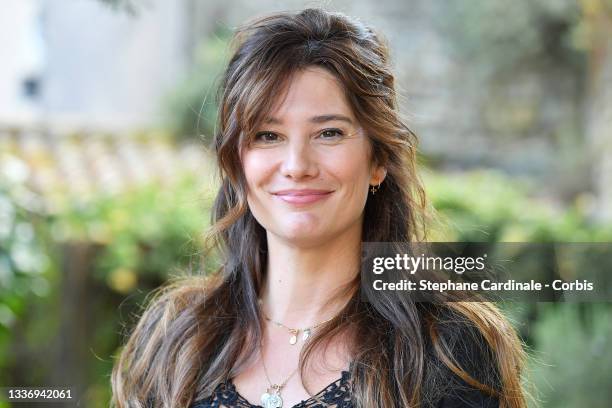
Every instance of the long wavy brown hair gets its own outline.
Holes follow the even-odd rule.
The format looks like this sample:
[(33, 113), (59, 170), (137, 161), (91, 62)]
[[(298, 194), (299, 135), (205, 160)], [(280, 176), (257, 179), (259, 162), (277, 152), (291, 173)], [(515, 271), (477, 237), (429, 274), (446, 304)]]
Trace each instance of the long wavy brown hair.
[[(254, 218), (247, 204), (247, 189), (239, 154), (241, 148), (268, 112), (295, 72), (310, 66), (324, 67), (343, 85), (349, 104), (372, 143), (373, 159), (387, 169), (387, 177), (377, 193), (369, 196), (364, 209), (362, 241), (411, 242), (425, 239), (426, 199), (416, 171), (416, 136), (399, 117), (395, 85), (386, 42), (369, 27), (342, 14), (307, 8), (299, 13), (282, 13), (255, 20), (239, 29), (235, 35), (233, 53), (220, 85), (218, 125), (213, 139), (222, 181), (214, 206), (210, 236), (223, 261), (220, 269), (211, 275), (174, 280), (157, 290), (117, 359), (112, 373), (113, 407), (187, 407), (193, 402), (211, 394), (220, 383), (235, 376), (255, 354), (263, 333), (258, 298), (266, 278), (267, 246), (264, 228)], [(347, 291), (349, 301), (333, 320), (324, 325), (305, 347), (300, 358), (301, 371), (315, 350), (349, 328), (358, 340), (351, 348), (352, 399), (355, 407), (428, 407), (462, 387), (473, 387), (499, 400), (501, 407), (521, 408), (526, 406), (520, 380), (525, 354), (514, 329), (493, 304), (484, 302), (417, 302), (394, 291), (378, 292), (361, 287), (358, 272)]]

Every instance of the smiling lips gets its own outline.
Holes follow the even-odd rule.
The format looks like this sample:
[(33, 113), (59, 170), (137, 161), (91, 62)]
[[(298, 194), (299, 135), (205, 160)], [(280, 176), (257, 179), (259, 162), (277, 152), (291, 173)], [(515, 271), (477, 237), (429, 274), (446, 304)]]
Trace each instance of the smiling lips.
[(300, 190), (285, 190), (274, 192), (273, 195), (288, 203), (293, 204), (307, 204), (312, 203), (326, 198), (334, 191), (326, 190), (302, 189)]

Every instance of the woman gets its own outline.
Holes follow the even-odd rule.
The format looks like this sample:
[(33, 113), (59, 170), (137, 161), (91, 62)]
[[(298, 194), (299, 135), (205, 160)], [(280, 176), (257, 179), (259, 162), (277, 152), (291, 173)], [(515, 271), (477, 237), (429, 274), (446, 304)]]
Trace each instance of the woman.
[(117, 407), (314, 407), (525, 407), (520, 378), (524, 352), (514, 330), (492, 304), (471, 302), (415, 302), (391, 292), (383, 296), (360, 288), (360, 242), (411, 242), (424, 239), (425, 198), (414, 169), (416, 138), (398, 116), (395, 88), (386, 45), (371, 29), (345, 16), (310, 8), (297, 14), (284, 13), (257, 20), (237, 32), (234, 52), (222, 82), (218, 128), (214, 141), (222, 182), (214, 207), (212, 234), (225, 262), (218, 272), (209, 278), (192, 278), (172, 283), (150, 304), (121, 353), (112, 375), (113, 401)]

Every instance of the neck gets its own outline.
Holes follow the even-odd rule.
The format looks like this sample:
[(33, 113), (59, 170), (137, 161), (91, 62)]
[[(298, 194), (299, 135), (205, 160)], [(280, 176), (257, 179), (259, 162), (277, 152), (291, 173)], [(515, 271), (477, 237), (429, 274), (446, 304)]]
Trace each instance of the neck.
[(264, 311), (268, 317), (289, 327), (298, 328), (310, 327), (334, 316), (346, 303), (350, 295), (338, 296), (338, 289), (352, 281), (359, 272), (360, 262), (361, 229), (359, 224), (357, 230), (347, 231), (322, 245), (305, 248), (290, 245), (268, 232), (268, 262), (267, 277), (262, 296)]

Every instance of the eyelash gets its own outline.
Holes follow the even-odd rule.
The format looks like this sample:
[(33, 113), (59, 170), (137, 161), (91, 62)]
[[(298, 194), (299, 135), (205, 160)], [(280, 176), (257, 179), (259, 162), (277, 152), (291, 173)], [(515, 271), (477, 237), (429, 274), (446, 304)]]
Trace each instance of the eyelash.
[[(345, 133), (341, 130), (336, 128), (331, 128), (327, 129), (323, 129), (319, 134), (319, 137), (325, 133), (330, 132), (334, 133), (334, 136), (339, 137), (343, 136), (344, 134)], [(260, 132), (255, 135), (254, 140), (255, 141), (261, 141), (262, 136), (269, 135), (279, 136), (276, 133), (267, 131), (268, 132)], [(273, 141), (263, 141), (266, 143), (271, 143), (275, 141)]]
[(324, 130), (320, 132), (320, 135), (327, 132), (333, 132), (337, 135), (335, 136), (343, 136), (344, 134), (340, 129), (332, 128), (328, 129), (324, 129)]

